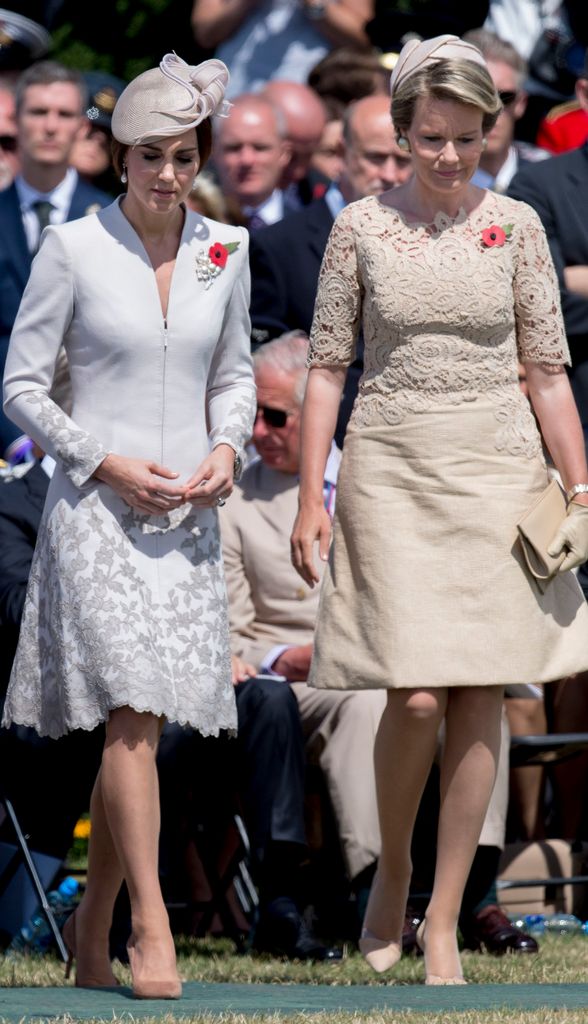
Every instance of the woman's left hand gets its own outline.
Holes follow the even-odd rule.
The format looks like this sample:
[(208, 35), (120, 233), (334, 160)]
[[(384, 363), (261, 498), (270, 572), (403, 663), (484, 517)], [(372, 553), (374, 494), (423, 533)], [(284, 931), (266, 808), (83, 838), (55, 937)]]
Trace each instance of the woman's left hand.
[(588, 505), (573, 500), (568, 506), (567, 515), (555, 536), (548, 549), (548, 554), (552, 557), (556, 557), (567, 549), (567, 554), (558, 572), (564, 572), (583, 564), (588, 558)]
[(235, 456), (234, 448), (225, 444), (219, 444), (203, 461), (190, 479), (186, 482), (185, 500), (191, 502), (193, 506), (207, 508), (216, 506), (221, 498), (224, 501), (231, 493), (233, 488), (233, 471)]

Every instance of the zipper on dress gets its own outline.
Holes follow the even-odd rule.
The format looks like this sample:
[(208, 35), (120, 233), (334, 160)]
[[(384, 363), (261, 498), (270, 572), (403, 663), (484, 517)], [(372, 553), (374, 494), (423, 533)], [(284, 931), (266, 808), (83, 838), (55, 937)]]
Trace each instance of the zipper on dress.
[(165, 416), (166, 394), (166, 365), (168, 342), (168, 328), (167, 317), (163, 319), (164, 336), (163, 366), (162, 383), (162, 395), (161, 418), (161, 456), (160, 458), (161, 464), (164, 464), (164, 426)]

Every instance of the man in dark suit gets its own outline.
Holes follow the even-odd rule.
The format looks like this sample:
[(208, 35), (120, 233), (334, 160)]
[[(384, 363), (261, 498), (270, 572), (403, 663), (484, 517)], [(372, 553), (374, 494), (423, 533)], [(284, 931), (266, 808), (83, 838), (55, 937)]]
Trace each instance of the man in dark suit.
[(523, 170), (513, 179), (508, 194), (514, 198), (527, 202), (537, 211), (545, 227), (560, 286), (563, 312), (572, 361), (570, 377), (585, 436), (588, 443), (588, 223), (585, 212), (588, 200), (588, 142), (582, 147)]
[[(41, 61), (24, 71), (17, 84), (16, 97), (17, 134), (21, 171), (10, 186), (0, 193), (0, 373), (3, 372), (9, 338), (43, 228), (49, 224), (59, 224), (96, 211), (111, 202), (110, 197), (80, 180), (75, 170), (69, 166), (71, 150), (76, 139), (85, 129), (86, 88), (82, 76), (77, 72), (50, 61)], [(21, 432), (0, 412), (0, 453), (13, 454)]]
[[(373, 95), (355, 102), (347, 108), (344, 121), (344, 169), (339, 185), (332, 184), (324, 197), (272, 227), (260, 231), (251, 239), (250, 258), (252, 281), (251, 311), (253, 343), (258, 345), (289, 330), (300, 329), (308, 333), (311, 326), (321, 261), (335, 216), (350, 202), (371, 195), (376, 195), (404, 183), (412, 174), (411, 157), (398, 147), (390, 117), (390, 102), (386, 95)], [(335, 439), (341, 445), (363, 366), (360, 344), (357, 359), (348, 371)]]

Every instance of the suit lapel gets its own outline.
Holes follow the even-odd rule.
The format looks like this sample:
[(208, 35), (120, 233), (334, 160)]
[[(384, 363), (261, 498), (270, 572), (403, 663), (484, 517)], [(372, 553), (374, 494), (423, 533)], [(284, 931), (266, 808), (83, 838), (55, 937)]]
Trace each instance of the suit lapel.
[(322, 260), (329, 234), (333, 225), (333, 218), (329, 208), (324, 199), (320, 199), (308, 207), (306, 222), (309, 248)]
[(31, 258), (24, 229), (21, 210), (16, 188), (13, 184), (0, 195), (0, 218), (2, 222), (2, 230), (4, 237), (9, 244), (12, 261), (24, 289), (29, 278), (31, 266)]
[(95, 196), (92, 190), (87, 187), (84, 182), (78, 180), (74, 190), (67, 218), (68, 221), (78, 220), (89, 213), (97, 213), (101, 208), (101, 204), (95, 200)]

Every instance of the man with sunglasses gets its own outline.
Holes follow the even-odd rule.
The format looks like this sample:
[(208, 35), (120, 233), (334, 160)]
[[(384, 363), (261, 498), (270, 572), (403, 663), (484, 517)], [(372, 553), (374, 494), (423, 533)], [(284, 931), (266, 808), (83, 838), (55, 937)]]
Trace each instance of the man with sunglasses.
[(502, 103), (503, 109), (495, 125), (487, 134), (485, 150), (481, 156), (478, 169), (471, 180), (480, 187), (504, 193), (515, 174), (525, 165), (549, 158), (548, 153), (532, 145), (515, 140), (516, 125), (525, 112), (528, 97), (522, 87), (527, 71), (526, 62), (512, 44), (501, 39), (493, 33), (484, 29), (477, 29), (468, 32), (463, 36), (464, 40), (476, 46), (482, 53)]
[[(96, 211), (111, 202), (111, 197), (79, 179), (77, 173), (70, 165), (70, 155), (75, 140), (85, 129), (86, 88), (82, 75), (51, 61), (39, 61), (21, 74), (16, 87), (16, 130), (20, 171), (12, 183), (0, 193), (0, 374), (3, 373), (9, 338), (43, 228), (49, 224), (59, 224)], [(0, 456), (16, 462), (26, 458), (32, 444), (0, 411)]]
[[(301, 904), (296, 892), (301, 886), (301, 863), (306, 859), (304, 807), (305, 760), (320, 767), (333, 810), (347, 882), (354, 889), (361, 917), (380, 846), (373, 767), (373, 744), (385, 701), (383, 692), (318, 690), (307, 687), (319, 593), (302, 584), (290, 562), (289, 534), (296, 513), (300, 454), (300, 415), (307, 373), (308, 339), (298, 330), (267, 343), (253, 355), (259, 407), (252, 437), (259, 457), (247, 469), (220, 516), (233, 654), (243, 662), (236, 675), (240, 793), (253, 854), (256, 880), (260, 888), (261, 915), (255, 941), (258, 948), (316, 959), (326, 959), (325, 949), (300, 940)], [(333, 512), (340, 452), (333, 444), (325, 475), (323, 499), (327, 511)], [(330, 879), (337, 873), (336, 863), (329, 861)]]

